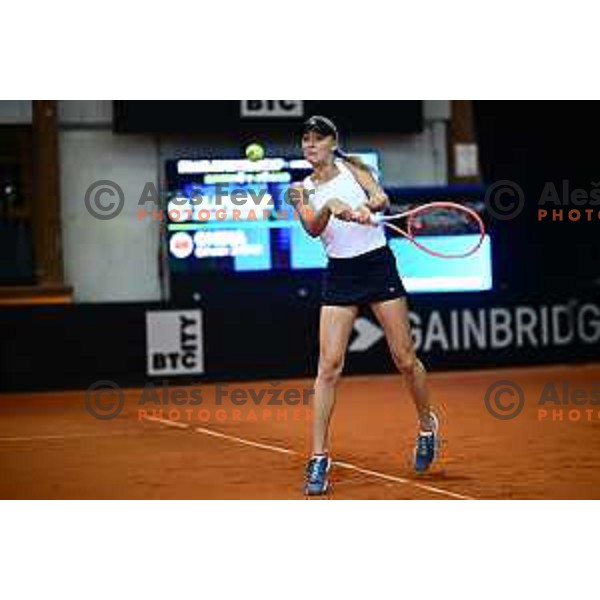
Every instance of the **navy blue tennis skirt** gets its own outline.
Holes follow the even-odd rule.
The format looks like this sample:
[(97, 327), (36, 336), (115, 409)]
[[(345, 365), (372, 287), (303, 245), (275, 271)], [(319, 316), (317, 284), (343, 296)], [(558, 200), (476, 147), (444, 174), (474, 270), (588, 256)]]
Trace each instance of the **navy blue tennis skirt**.
[(406, 292), (398, 273), (395, 258), (389, 246), (385, 246), (352, 258), (329, 258), (323, 281), (322, 292), (322, 304), (342, 306), (355, 305), (362, 305), (404, 297)]

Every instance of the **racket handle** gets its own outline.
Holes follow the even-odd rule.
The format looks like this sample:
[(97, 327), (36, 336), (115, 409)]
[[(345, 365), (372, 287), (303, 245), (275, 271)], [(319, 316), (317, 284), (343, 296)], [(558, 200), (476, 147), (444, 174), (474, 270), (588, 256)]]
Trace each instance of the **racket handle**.
[(372, 214), (371, 217), (371, 223), (376, 225), (377, 224), (382, 223), (384, 220), (384, 215), (380, 214)]

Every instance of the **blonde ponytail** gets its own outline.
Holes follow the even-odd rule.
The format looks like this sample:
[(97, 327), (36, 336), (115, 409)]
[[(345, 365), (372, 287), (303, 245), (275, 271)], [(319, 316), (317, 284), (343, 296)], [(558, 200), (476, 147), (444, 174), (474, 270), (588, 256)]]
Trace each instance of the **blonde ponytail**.
[(334, 155), (338, 157), (359, 169), (369, 173), (375, 176), (374, 170), (361, 159), (359, 157), (350, 155), (343, 151), (338, 148), (335, 148)]

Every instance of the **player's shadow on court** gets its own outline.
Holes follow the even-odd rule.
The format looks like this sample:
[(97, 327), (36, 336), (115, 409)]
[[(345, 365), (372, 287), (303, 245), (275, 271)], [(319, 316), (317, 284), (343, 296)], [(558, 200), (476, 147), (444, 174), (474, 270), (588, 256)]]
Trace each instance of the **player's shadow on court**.
[(433, 471), (429, 473), (417, 474), (412, 473), (410, 476), (411, 480), (415, 481), (430, 482), (448, 482), (461, 481), (459, 482), (473, 481), (474, 478), (466, 475), (453, 473), (448, 473), (446, 470), (442, 469), (438, 471)]

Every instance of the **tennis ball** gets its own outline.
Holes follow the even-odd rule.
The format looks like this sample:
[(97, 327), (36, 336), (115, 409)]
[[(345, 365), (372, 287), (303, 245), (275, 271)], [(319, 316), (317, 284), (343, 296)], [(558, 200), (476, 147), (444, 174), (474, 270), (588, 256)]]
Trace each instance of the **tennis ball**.
[(246, 156), (248, 160), (254, 161), (258, 161), (263, 159), (265, 155), (264, 149), (260, 144), (254, 143), (247, 146), (246, 151)]

